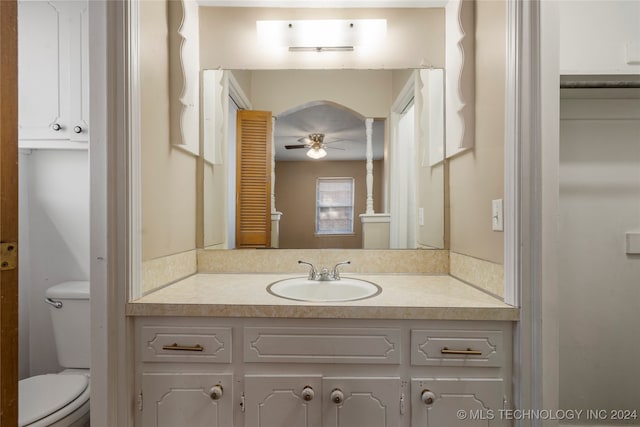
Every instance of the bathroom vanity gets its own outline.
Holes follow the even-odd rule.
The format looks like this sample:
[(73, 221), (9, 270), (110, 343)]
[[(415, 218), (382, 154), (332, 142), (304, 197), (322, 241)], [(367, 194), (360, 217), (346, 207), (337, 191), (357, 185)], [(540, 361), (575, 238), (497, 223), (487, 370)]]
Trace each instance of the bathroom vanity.
[(383, 292), (371, 298), (351, 302), (311, 303), (278, 298), (265, 290), (270, 283), (294, 276), (279, 274), (196, 274), (127, 304), (127, 314), (135, 317), (135, 393), (137, 397), (136, 425), (147, 426), (339, 426), (358, 427), (397, 426), (512, 425), (500, 410), (511, 408), (512, 382), (512, 324), (518, 317), (518, 310), (475, 288), (446, 275), (357, 275), (379, 285)]

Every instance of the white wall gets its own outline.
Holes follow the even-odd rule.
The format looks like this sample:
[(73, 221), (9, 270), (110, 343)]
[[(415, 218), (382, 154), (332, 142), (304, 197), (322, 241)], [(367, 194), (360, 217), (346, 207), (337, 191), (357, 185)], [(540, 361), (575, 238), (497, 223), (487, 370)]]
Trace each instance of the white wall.
[[(640, 255), (626, 255), (625, 250), (625, 231), (640, 230), (640, 91), (636, 91), (636, 99), (589, 99), (603, 94), (602, 90), (581, 91), (571, 90), (569, 96), (583, 95), (587, 99), (561, 99), (560, 143), (559, 296), (560, 409), (637, 409), (640, 398), (640, 341), (637, 336), (640, 325)], [(599, 422), (609, 425), (614, 423), (609, 419)], [(622, 92), (628, 96), (632, 90)]]
[(573, 0), (573, 1), (558, 1), (558, 10), (560, 22), (560, 66), (561, 74), (627, 74), (640, 73), (640, 2), (625, 0)]
[(29, 153), (21, 153), (19, 158), (20, 176), (19, 189), (20, 209), (19, 216), (21, 237), (20, 268), (20, 296), (25, 299), (20, 303), (20, 342), (27, 349), (20, 354), (20, 376), (59, 371), (48, 305), (44, 303), (46, 289), (56, 284), (70, 280), (89, 280), (89, 172), (87, 151), (72, 151), (34, 150)]

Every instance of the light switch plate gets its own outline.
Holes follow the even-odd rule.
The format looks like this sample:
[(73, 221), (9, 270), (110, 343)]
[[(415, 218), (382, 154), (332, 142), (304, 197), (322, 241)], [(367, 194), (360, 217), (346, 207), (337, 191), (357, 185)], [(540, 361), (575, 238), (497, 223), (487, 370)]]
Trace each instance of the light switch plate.
[(492, 200), (492, 231), (504, 231), (503, 222), (503, 199)]
[(420, 207), (418, 210), (418, 218), (419, 226), (424, 226), (424, 208)]
[(634, 42), (629, 42), (626, 46), (626, 61), (628, 65), (640, 65), (640, 43)]
[(626, 232), (626, 253), (631, 255), (631, 254), (635, 255), (640, 254), (640, 231), (636, 232)]

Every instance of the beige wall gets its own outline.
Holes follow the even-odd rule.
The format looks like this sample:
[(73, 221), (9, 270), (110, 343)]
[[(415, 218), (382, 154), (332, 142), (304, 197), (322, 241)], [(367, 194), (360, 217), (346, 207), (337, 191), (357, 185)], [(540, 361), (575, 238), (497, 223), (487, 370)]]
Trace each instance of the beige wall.
[(394, 100), (399, 96), (402, 90), (412, 76), (414, 69), (406, 69), (402, 70), (394, 70), (392, 76), (392, 84), (391, 95)]
[(252, 71), (251, 92), (250, 96), (254, 109), (271, 111), (276, 115), (311, 101), (324, 100), (335, 102), (354, 110), (366, 117), (379, 117), (383, 118), (388, 117), (392, 100), (391, 92), (392, 82), (392, 71), (386, 70), (287, 70), (283, 71)]
[[(276, 162), (276, 178), (275, 189), (277, 210), (283, 213), (280, 223), (280, 248), (362, 248), (362, 228), (358, 215), (365, 212), (366, 200), (366, 166), (364, 161), (326, 161), (285, 162)], [(315, 236), (316, 181), (318, 177), (355, 177), (354, 235), (346, 237)], [(381, 174), (381, 161), (374, 161), (374, 210), (380, 212), (380, 197), (382, 185)]]
[(248, 96), (251, 92), (252, 87), (251, 86), (252, 75), (252, 71), (248, 70), (233, 70), (232, 72), (233, 76), (241, 87), (243, 92)]
[[(284, 8), (230, 8), (200, 7), (201, 66), (205, 69), (312, 69), (325, 68), (348, 69), (414, 68), (431, 66), (439, 68), (444, 67), (444, 9), (423, 8), (417, 9), (367, 9), (355, 8), (351, 9), (309, 8), (292, 9)], [(265, 19), (324, 19), (387, 18), (387, 32), (385, 40), (370, 51), (342, 52), (326, 52), (319, 55), (315, 52), (288, 52), (286, 48), (275, 51), (257, 45), (256, 20)]]
[(452, 251), (501, 264), (504, 256), (503, 233), (492, 231), (491, 224), (491, 200), (503, 198), (504, 180), (504, 133), (505, 121), (504, 117), (506, 50), (506, 3), (502, 1), (478, 1), (476, 5), (476, 22), (475, 57), (476, 71), (476, 109), (475, 148), (450, 159), (450, 209), (451, 221), (450, 228), (451, 238), (450, 247)]
[(169, 82), (167, 41), (167, 4), (163, 1), (140, 2), (140, 73), (141, 99), (142, 210), (142, 241), (143, 261), (195, 249), (195, 193), (196, 189), (195, 174), (196, 157), (185, 152), (172, 148), (170, 143), (169, 114)]

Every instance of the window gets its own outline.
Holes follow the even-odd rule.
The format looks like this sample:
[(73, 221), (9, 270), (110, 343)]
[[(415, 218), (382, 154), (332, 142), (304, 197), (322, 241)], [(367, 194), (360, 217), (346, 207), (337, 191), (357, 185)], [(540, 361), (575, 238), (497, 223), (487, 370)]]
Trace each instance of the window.
[(316, 234), (353, 234), (353, 224), (354, 178), (318, 178), (317, 182), (316, 213)]

